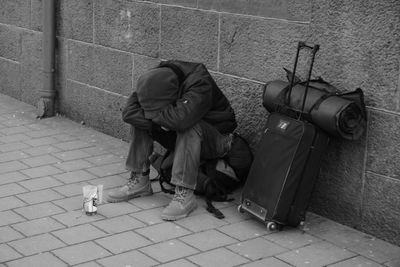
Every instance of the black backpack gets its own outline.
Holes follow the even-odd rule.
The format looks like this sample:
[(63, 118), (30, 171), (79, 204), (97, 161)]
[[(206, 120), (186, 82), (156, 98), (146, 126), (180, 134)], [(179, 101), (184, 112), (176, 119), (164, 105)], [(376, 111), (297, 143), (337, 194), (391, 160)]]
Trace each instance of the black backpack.
[[(222, 158), (218, 158), (206, 161), (201, 163), (197, 184), (195, 191), (196, 194), (205, 196), (207, 205), (207, 210), (218, 218), (224, 218), (224, 215), (218, 209), (213, 206), (212, 201), (230, 201), (234, 199), (228, 199), (228, 195), (240, 187), (245, 183), (250, 168), (253, 160), (253, 155), (247, 141), (242, 137), (236, 133), (234, 133), (233, 139), (230, 151)], [(174, 185), (171, 184), (171, 176), (174, 153), (169, 149), (164, 155), (154, 154), (150, 159), (151, 163), (158, 173), (158, 178), (162, 192), (174, 194)], [(228, 170), (234, 170), (234, 175), (230, 174)]]

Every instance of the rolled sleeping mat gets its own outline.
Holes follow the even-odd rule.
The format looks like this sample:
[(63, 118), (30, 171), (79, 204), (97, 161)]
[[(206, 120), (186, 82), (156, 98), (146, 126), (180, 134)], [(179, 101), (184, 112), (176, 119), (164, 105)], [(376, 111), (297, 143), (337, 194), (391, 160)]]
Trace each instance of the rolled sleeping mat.
[[(366, 114), (362, 90), (358, 89), (352, 92), (341, 94), (337, 91), (332, 91), (332, 86), (323, 83), (310, 81), (310, 83), (304, 108), (304, 118), (312, 122), (330, 134), (350, 140), (356, 140), (360, 138), (364, 132), (366, 127)], [(278, 80), (267, 83), (264, 89), (263, 100), (263, 106), (270, 112), (279, 111), (285, 107), (299, 111), (301, 111), (303, 102), (303, 98), (305, 91), (305, 87), (304, 83), (297, 84), (293, 87), (289, 103), (285, 103), (285, 99), (288, 95), (289, 83), (281, 80)]]

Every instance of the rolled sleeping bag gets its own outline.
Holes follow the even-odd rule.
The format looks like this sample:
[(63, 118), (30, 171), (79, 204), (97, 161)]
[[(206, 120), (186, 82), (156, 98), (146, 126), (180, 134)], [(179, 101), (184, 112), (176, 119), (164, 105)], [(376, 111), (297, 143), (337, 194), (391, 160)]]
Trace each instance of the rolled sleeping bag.
[[(330, 134), (350, 140), (356, 140), (360, 138), (364, 132), (366, 127), (366, 114), (362, 90), (358, 89), (352, 92), (342, 94), (337, 91), (332, 90), (333, 87), (329, 84), (316, 81), (310, 81), (308, 92), (304, 108), (304, 118), (312, 122)], [(282, 107), (301, 111), (303, 102), (303, 98), (305, 91), (305, 83), (298, 83), (293, 87), (289, 103), (285, 103), (285, 99), (288, 95), (290, 83), (279, 79), (266, 84), (263, 96), (263, 105), (269, 112), (280, 111)]]

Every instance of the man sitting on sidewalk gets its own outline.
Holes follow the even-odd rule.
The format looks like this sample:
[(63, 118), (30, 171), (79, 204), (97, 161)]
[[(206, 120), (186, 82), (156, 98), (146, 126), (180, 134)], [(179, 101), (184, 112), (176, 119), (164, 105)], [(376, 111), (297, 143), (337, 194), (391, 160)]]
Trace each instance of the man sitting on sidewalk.
[(137, 197), (153, 194), (149, 177), (150, 162), (149, 158), (153, 151), (153, 140), (158, 142), (167, 149), (174, 151), (171, 182), (175, 185), (175, 195), (169, 204), (162, 212), (161, 217), (165, 220), (177, 220), (185, 217), (197, 207), (196, 199), (194, 195), (201, 160), (222, 157), (229, 151), (232, 136), (228, 134), (233, 132), (237, 125), (234, 112), (229, 102), (217, 85), (203, 64), (178, 61), (167, 61), (162, 63), (157, 67), (148, 71), (138, 79), (137, 90), (130, 97), (123, 112), (123, 120), (131, 126), (131, 142), (128, 156), (126, 162), (126, 168), (132, 172), (128, 183), (120, 188), (110, 191), (108, 195), (108, 201), (113, 202), (125, 201)]

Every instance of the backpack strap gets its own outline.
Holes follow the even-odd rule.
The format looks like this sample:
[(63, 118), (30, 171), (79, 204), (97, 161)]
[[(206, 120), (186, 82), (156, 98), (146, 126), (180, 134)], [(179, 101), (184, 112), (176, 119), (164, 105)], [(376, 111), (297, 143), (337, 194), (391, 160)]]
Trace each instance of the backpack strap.
[(221, 219), (225, 218), (224, 214), (212, 204), (212, 201), (208, 199), (206, 199), (207, 208), (206, 209), (207, 211), (213, 214), (216, 218)]

